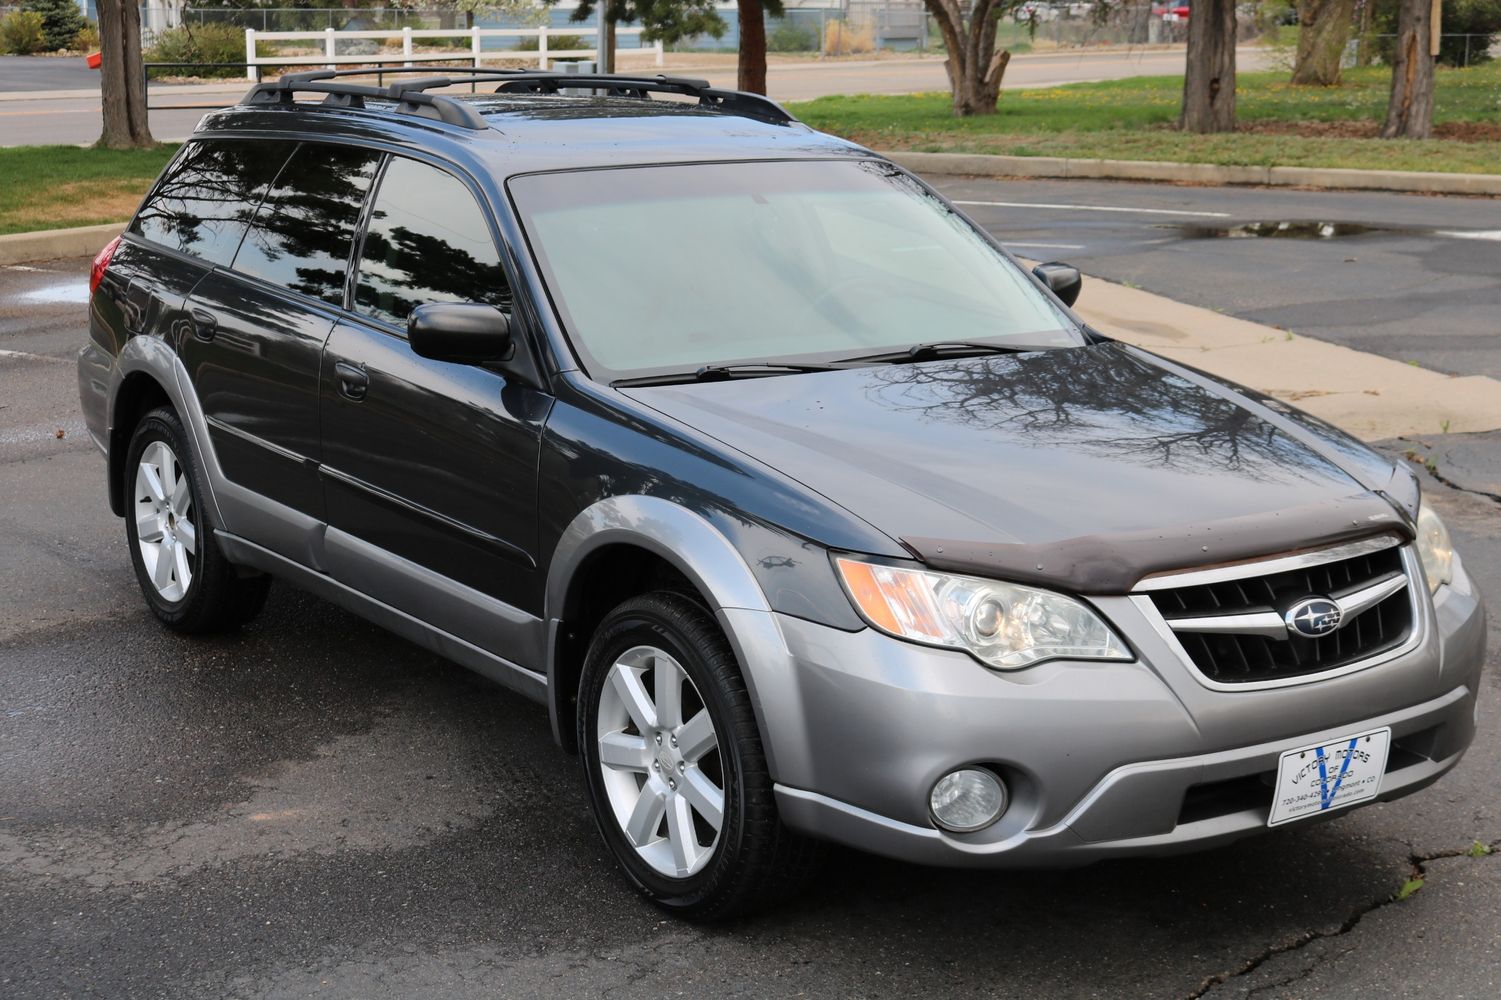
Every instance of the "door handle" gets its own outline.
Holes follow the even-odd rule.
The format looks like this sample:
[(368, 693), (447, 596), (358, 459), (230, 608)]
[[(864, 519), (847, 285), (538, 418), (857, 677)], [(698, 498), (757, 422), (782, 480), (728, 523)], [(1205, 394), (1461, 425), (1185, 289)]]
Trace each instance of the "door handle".
[(346, 362), (337, 362), (334, 367), (335, 375), (339, 382), (339, 390), (342, 395), (352, 400), (361, 400), (365, 397), (369, 383), (369, 377), (366, 371), (357, 365)]
[(199, 309), (194, 309), (191, 313), (194, 338), (204, 342), (209, 342), (213, 340), (218, 330), (218, 323), (217, 318), (213, 313)]

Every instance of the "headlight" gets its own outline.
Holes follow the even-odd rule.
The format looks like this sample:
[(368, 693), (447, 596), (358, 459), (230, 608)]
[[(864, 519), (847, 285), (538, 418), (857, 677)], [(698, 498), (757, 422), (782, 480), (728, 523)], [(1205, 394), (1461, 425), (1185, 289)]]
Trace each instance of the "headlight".
[(1438, 515), (1424, 501), (1420, 505), (1417, 521), (1417, 537), (1416, 544), (1431, 592), (1436, 591), (1439, 586), (1452, 582), (1453, 574), (1453, 546), (1448, 530)]
[(1015, 669), (1053, 658), (1116, 660), (1133, 659), (1127, 647), (1094, 612), (1078, 600), (1048, 591), (978, 578), (882, 565), (838, 557), (835, 562), (856, 608), (871, 625), (891, 635), (916, 642), (967, 651), (985, 664), (1002, 669)]

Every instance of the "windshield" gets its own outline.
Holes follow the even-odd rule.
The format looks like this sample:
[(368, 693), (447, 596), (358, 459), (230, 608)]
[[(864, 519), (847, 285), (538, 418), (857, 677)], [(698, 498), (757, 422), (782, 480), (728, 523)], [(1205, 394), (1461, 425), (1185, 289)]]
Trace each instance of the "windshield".
[(761, 162), (558, 172), (513, 178), (509, 185), (532, 247), (569, 336), (591, 376), (602, 379), (756, 361), (834, 361), (936, 341), (981, 341), (1026, 348), (1068, 347), (1084, 342), (1065, 315), (971, 225), (891, 166), (872, 161)]

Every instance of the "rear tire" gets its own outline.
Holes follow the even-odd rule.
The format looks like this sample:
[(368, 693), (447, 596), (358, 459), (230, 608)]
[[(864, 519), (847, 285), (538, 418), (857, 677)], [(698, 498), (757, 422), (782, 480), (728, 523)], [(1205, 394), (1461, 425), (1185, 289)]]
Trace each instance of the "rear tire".
[(163, 624), (185, 634), (203, 634), (235, 629), (256, 617), (266, 600), (271, 580), (263, 575), (243, 576), (220, 552), (202, 504), (206, 489), (203, 473), (180, 420), (172, 409), (163, 406), (145, 415), (130, 438), (124, 472), (125, 518), (128, 544), (137, 579), (148, 606)]
[(694, 601), (677, 593), (659, 592), (628, 600), (605, 617), (592, 640), (582, 674), (578, 737), (589, 796), (600, 834), (632, 884), (646, 897), (675, 914), (706, 921), (727, 919), (795, 895), (816, 872), (823, 846), (783, 827), (751, 702), (733, 650), (712, 616)]

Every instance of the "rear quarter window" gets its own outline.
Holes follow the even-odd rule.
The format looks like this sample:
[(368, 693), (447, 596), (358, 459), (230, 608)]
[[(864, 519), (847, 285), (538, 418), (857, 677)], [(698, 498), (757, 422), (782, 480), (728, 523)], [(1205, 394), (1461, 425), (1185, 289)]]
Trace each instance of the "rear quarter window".
[(248, 225), (292, 148), (290, 142), (202, 140), (191, 143), (165, 174), (132, 223), (131, 231), (151, 242), (202, 258), (209, 263), (227, 265), (234, 257)]
[(293, 152), (261, 206), (234, 259), (233, 269), (287, 289), (342, 306), (346, 270), (362, 207), (382, 154), (367, 149), (318, 143), (303, 143)]

